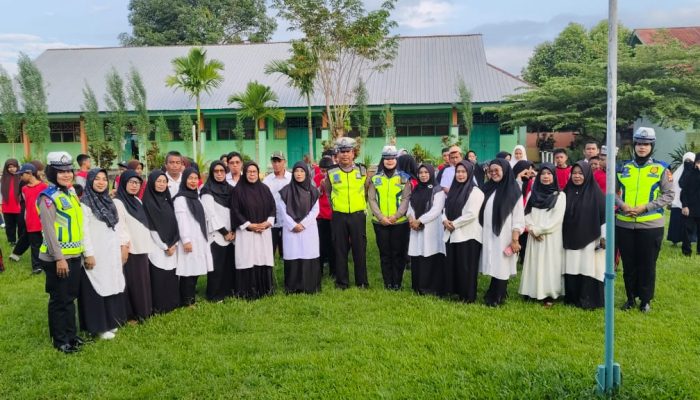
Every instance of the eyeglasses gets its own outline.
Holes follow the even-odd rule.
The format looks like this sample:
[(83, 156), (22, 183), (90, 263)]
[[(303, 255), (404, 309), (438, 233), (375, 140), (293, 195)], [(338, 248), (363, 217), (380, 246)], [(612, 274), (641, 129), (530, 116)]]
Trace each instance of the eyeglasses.
[(227, 172), (223, 169), (214, 169), (214, 171), (212, 172), (217, 173), (223, 173)]
[(141, 182), (137, 180), (131, 180), (126, 183), (128, 184), (137, 185), (141, 185)]

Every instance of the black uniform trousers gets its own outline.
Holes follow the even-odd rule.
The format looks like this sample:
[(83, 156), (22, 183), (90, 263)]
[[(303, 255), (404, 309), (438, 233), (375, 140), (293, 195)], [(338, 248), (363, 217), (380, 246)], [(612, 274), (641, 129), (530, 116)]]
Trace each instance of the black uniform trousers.
[(336, 286), (340, 288), (347, 288), (349, 283), (348, 254), (351, 248), (354, 265), (355, 284), (360, 287), (367, 287), (368, 283), (366, 263), (366, 215), (364, 211), (349, 213), (334, 212), (331, 221), (331, 227), (334, 245), (336, 271)]
[(63, 278), (58, 277), (56, 269), (56, 262), (52, 262), (42, 261), (42, 267), (45, 272), (46, 278), (45, 291), (49, 294), (48, 313), (49, 331), (54, 347), (58, 348), (63, 345), (70, 344), (75, 338), (77, 334), (75, 301), (78, 296), (80, 288), (81, 262), (81, 257), (67, 258), (69, 272), (67, 277)]
[(37, 232), (25, 232), (25, 234), (20, 237), (12, 253), (18, 256), (22, 255), (29, 248), (31, 248), (31, 264), (33, 270), (41, 269), (41, 262), (39, 259), (39, 253), (43, 240), (43, 236), (41, 231)]
[(373, 223), (376, 239), (377, 246), (379, 250), (381, 269), (385, 287), (389, 289), (400, 289), (406, 264), (406, 258), (410, 232), (408, 223), (403, 223), (385, 226), (378, 223)]
[(331, 225), (331, 220), (318, 218), (317, 221), (319, 237), (320, 252), (321, 276), (323, 273), (323, 264), (327, 262), (329, 266), (329, 276), (335, 276), (335, 253), (333, 245)]
[[(682, 218), (684, 231), (683, 234), (682, 246), (682, 250), (683, 254), (689, 255), (692, 253), (691, 242), (691, 238), (694, 233), (700, 233), (700, 216), (683, 216)], [(697, 253), (700, 254), (700, 240), (698, 240), (696, 248)]]
[(283, 259), (283, 250), (282, 231), (282, 227), (272, 227), (271, 230), (273, 246), (273, 257), (275, 252), (278, 252), (280, 258)]
[(623, 276), (628, 301), (634, 301), (638, 296), (642, 304), (648, 303), (654, 298), (656, 263), (661, 247), (664, 231), (663, 227), (647, 229), (628, 229), (617, 226), (616, 231), (616, 244), (620, 251), (623, 265)]
[(13, 245), (17, 242), (18, 238), (22, 236), (23, 232), (23, 228), (25, 225), (24, 218), (22, 213), (3, 213), (5, 225), (5, 229), (7, 237), (8, 243)]

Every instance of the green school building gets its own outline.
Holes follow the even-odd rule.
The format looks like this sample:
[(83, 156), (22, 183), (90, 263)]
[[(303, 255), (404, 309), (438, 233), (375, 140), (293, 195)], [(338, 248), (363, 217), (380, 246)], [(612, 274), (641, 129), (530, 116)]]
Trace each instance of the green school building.
[[(527, 87), (525, 82), (487, 62), (481, 35), (453, 35), (448, 36), (402, 37), (398, 41), (398, 53), (390, 68), (365, 77), (372, 124), (362, 154), (370, 156), (375, 164), (385, 141), (380, 116), (382, 108), (390, 106), (394, 116), (398, 148), (412, 149), (418, 143), (439, 158), (442, 136), (459, 134), (467, 142), (457, 107), (458, 100), (457, 87), (462, 78), (471, 92), (474, 111), (474, 127), (469, 139), (469, 146), (476, 151), (480, 160), (492, 159), (500, 149), (511, 150), (518, 143), (525, 144), (525, 129), (502, 131), (494, 114), (480, 112), (485, 107), (499, 106), (509, 96)], [(147, 105), (152, 118), (165, 117), (172, 135), (172, 140), (161, 144), (161, 151), (177, 150), (185, 154), (191, 154), (192, 144), (183, 142), (179, 126), (179, 116), (185, 111), (195, 117), (195, 101), (182, 91), (166, 87), (165, 78), (172, 73), (171, 59), (188, 54), (190, 46), (168, 46), (164, 47), (135, 47), (59, 49), (45, 51), (34, 61), (44, 77), (47, 94), (50, 125), (49, 137), (44, 145), (45, 151), (64, 150), (74, 154), (85, 152), (89, 146), (82, 117), (83, 90), (87, 84), (94, 90), (104, 117), (108, 115), (104, 99), (106, 91), (106, 76), (113, 68), (125, 79), (132, 67), (137, 68), (143, 79), (147, 94)], [(278, 106), (286, 111), (284, 122), (260, 121), (260, 160), (266, 160), (272, 151), (279, 150), (286, 152), (290, 164), (302, 158), (308, 151), (308, 132), (306, 114), (306, 102), (295, 89), (289, 87), (284, 76), (264, 74), (265, 65), (274, 60), (289, 58), (290, 43), (275, 43), (204, 46), (208, 59), (218, 59), (225, 64), (223, 84), (209, 95), (203, 93), (201, 101), (206, 137), (204, 144), (204, 159), (210, 161), (238, 148), (234, 135), (237, 109), (226, 101), (231, 94), (243, 92), (248, 81), (257, 81), (271, 87), (279, 98)], [(314, 155), (317, 159), (322, 149), (320, 143), (330, 135), (324, 116), (325, 101), (318, 88), (312, 100), (315, 141)], [(145, 149), (138, 149), (137, 135), (124, 131), (119, 160), (131, 159), (134, 153), (145, 157)], [(253, 121), (245, 122), (245, 138), (242, 152), (252, 157), (255, 151)], [(24, 134), (24, 143), (15, 145), (14, 156), (38, 156)], [(13, 156), (12, 146), (0, 142), (0, 154), (4, 159)], [(358, 131), (354, 128), (348, 135), (356, 136)]]

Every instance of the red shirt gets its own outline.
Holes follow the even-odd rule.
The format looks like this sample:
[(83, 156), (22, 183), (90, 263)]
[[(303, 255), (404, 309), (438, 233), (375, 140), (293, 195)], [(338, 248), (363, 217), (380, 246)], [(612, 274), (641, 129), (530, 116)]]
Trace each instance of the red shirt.
[(15, 175), (10, 178), (10, 183), (8, 186), (8, 194), (7, 198), (2, 198), (2, 213), (13, 214), (20, 214), (21, 210), (20, 202), (18, 200), (18, 194), (15, 192), (16, 188), (14, 179), (18, 179)]
[(87, 179), (88, 171), (84, 171), (80, 170), (76, 172), (75, 175), (84, 178), (86, 181)]
[(593, 176), (595, 180), (598, 184), (604, 194), (606, 193), (606, 175), (605, 171), (601, 170), (597, 170), (593, 171)]
[(44, 191), (48, 186), (45, 182), (40, 182), (33, 186), (25, 185), (22, 189), (22, 194), (26, 205), (25, 214), (26, 228), (27, 232), (41, 232), (42, 227), (38, 212), (36, 205), (37, 200), (42, 191)]
[(563, 190), (566, 185), (569, 181), (572, 168), (572, 166), (568, 166), (564, 168), (558, 167), (558, 166), (554, 169), (556, 169), (556, 173), (558, 182), (559, 190)]
[(319, 204), (319, 213), (316, 219), (330, 220), (332, 215), (332, 210), (330, 204), (328, 195), (325, 191), (324, 187), (321, 183), (324, 178), (324, 174), (319, 171), (314, 175), (313, 180), (315, 185), (318, 189), (320, 193)]

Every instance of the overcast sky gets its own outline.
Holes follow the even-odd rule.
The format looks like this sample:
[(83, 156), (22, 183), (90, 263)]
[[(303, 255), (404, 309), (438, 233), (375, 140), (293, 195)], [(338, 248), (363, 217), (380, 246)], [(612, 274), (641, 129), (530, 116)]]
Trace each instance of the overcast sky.
[[(552, 39), (570, 22), (577, 22), (589, 27), (607, 17), (607, 0), (493, 0), (489, 1), (463, 0), (399, 0), (392, 18), (398, 22), (397, 35), (421, 35), (482, 33), (489, 62), (519, 76), (535, 45)], [(130, 32), (128, 21), (128, 0), (0, 0), (5, 17), (0, 28), (0, 64), (13, 74), (16, 70), (16, 59), (20, 51), (35, 57), (48, 48), (117, 46), (120, 32)], [(619, 14), (621, 22), (631, 28), (686, 26), (700, 26), (700, 0), (619, 0)], [(287, 31), (283, 21), (278, 21), (279, 27), (272, 40), (287, 40), (295, 35)], [(368, 10), (377, 7), (381, 0), (365, 0)], [(275, 15), (275, 10), (269, 10), (269, 15)]]

